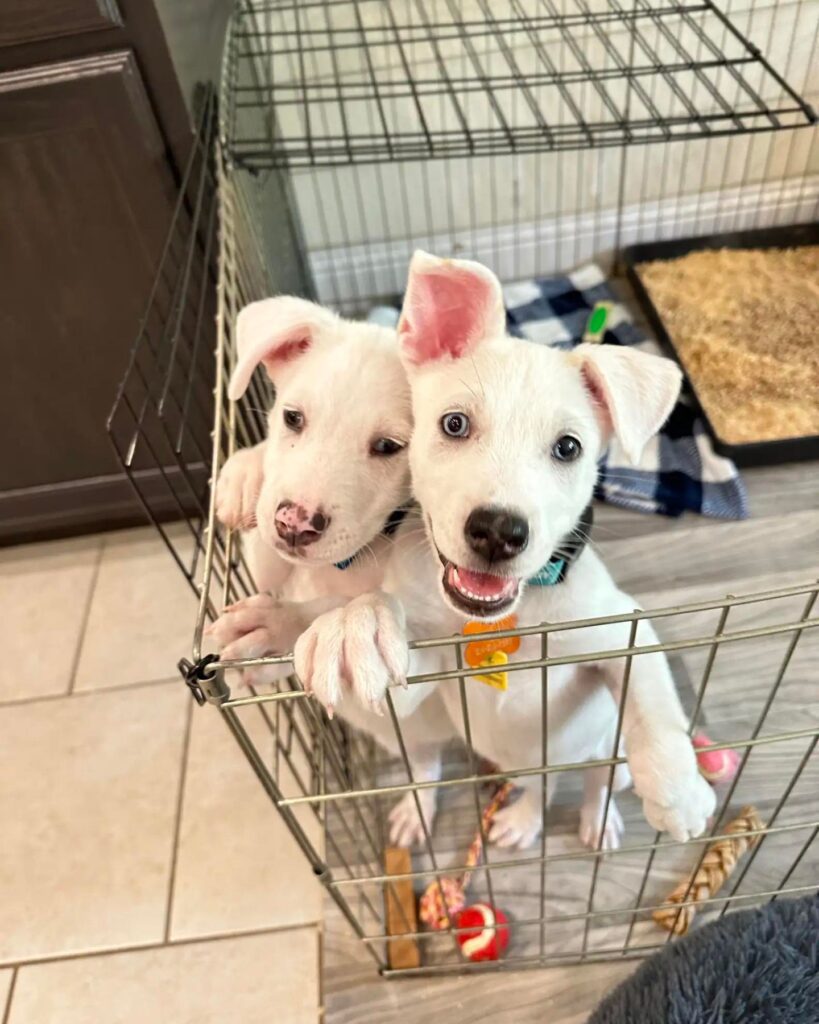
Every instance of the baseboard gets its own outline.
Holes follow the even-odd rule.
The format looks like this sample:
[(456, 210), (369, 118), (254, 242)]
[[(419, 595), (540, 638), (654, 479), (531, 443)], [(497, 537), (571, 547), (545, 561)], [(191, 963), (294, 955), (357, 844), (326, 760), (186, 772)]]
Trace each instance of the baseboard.
[(819, 174), (804, 178), (735, 187), (624, 207), (619, 223), (616, 209), (575, 213), (538, 222), (485, 228), (439, 235), (312, 251), (309, 258), (320, 301), (345, 309), (363, 311), (381, 301), (393, 301), (404, 285), (409, 254), (419, 245), (441, 255), (476, 259), (490, 266), (505, 281), (565, 271), (592, 258), (605, 261), (619, 247), (639, 242), (803, 222), (812, 219), (819, 187)]
[[(125, 475), (119, 474), (22, 489), (0, 493), (0, 546), (60, 538), (148, 524), (152, 519), (136, 495), (133, 484)], [(141, 471), (135, 474), (135, 482), (154, 519), (163, 522), (199, 515), (207, 493), (208, 469), (200, 464), (188, 467), (187, 473), (197, 498), (177, 467), (171, 467), (163, 473), (159, 470)]]

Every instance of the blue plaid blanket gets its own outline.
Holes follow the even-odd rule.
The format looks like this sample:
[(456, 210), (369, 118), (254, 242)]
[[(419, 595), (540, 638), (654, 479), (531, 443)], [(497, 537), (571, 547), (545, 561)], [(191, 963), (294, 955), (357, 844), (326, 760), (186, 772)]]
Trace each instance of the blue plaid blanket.
[[(671, 516), (690, 511), (725, 519), (745, 519), (748, 515), (747, 495), (735, 464), (716, 453), (702, 421), (683, 394), (659, 434), (648, 443), (638, 466), (630, 464), (615, 437), (601, 462), (596, 494), (599, 499), (625, 508)], [(596, 264), (588, 264), (567, 275), (521, 281), (503, 286), (509, 333), (538, 343), (570, 348), (581, 342), (592, 309), (599, 302), (612, 302), (602, 343), (636, 346), (645, 351), (659, 352), (658, 344), (635, 325), (628, 310)], [(380, 306), (371, 313), (372, 320), (395, 325), (398, 311)]]

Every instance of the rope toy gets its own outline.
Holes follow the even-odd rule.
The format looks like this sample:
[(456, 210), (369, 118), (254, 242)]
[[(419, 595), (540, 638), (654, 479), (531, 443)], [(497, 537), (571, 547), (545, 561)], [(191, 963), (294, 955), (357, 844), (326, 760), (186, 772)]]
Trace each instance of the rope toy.
[[(738, 817), (729, 822), (723, 831), (731, 837), (722, 839), (708, 847), (701, 865), (692, 878), (679, 884), (664, 902), (673, 905), (659, 908), (653, 912), (652, 917), (659, 926), (677, 935), (686, 935), (697, 911), (697, 905), (715, 895), (733, 872), (740, 858), (757, 844), (762, 836), (757, 832), (765, 827), (755, 807), (749, 805), (742, 808)], [(755, 831), (756, 835), (747, 835)]]
[(423, 923), (436, 930), (443, 930), (449, 927), (452, 919), (456, 928), (462, 927), (470, 930), (457, 933), (458, 942), (468, 960), (497, 960), (509, 944), (508, 920), (502, 912), (485, 902), (467, 907), (465, 894), (475, 867), (480, 862), (483, 846), (482, 838), (498, 810), (503, 806), (514, 788), (510, 781), (499, 785), (490, 802), (482, 811), (481, 826), (470, 846), (465, 861), (466, 870), (459, 876), (446, 876), (431, 882), (419, 899), (419, 915)]

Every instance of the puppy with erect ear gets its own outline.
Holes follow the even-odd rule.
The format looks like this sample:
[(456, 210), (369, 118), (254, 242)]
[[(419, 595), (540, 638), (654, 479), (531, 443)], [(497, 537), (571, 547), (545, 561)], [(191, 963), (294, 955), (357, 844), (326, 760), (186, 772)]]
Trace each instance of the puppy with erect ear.
[[(649, 822), (679, 839), (701, 833), (714, 806), (713, 792), (699, 775), (683, 715), (665, 657), (656, 651), (632, 658), (622, 732), (617, 741), (617, 704), (623, 692), (625, 659), (604, 654), (629, 648), (630, 623), (606, 620), (634, 612), (635, 600), (620, 591), (586, 540), (599, 456), (614, 435), (634, 461), (671, 411), (682, 379), (674, 363), (621, 347), (584, 345), (568, 353), (507, 336), (500, 283), (486, 267), (467, 261), (441, 260), (420, 251), (413, 258), (397, 335), (411, 387), (414, 425), (409, 449), (414, 493), (420, 504), (429, 544), (424, 558), (400, 538), (387, 571), (383, 595), (360, 597), (345, 609), (319, 618), (297, 645), (297, 669), (318, 694), (325, 697), (339, 671), (323, 635), (356, 637), (356, 689), (372, 701), (391, 682), (395, 664), (407, 659), (407, 637), (421, 638), (435, 621), (438, 636), (502, 618), (520, 626), (603, 618), (601, 625), (550, 633), (548, 654), (562, 662), (550, 668), (545, 689), (540, 671), (511, 672), (512, 663), (542, 658), (541, 637), (534, 634), (501, 649), (486, 677), (467, 680), (472, 743), (479, 753), (505, 770), (537, 768), (547, 748), (552, 764), (611, 758), (623, 746)], [(496, 814), (489, 837), (504, 847), (532, 844), (542, 825), (541, 778), (533, 773), (518, 778), (522, 797)], [(622, 823), (615, 804), (607, 798), (608, 769), (586, 769), (580, 833), (585, 843), (605, 849), (619, 845)], [(457, 728), (464, 722), (458, 685), (442, 681), (439, 690)], [(357, 606), (377, 604), (378, 628), (365, 643), (366, 627)], [(637, 646), (657, 644), (650, 622), (641, 620), (635, 630)], [(615, 789), (629, 780), (622, 765), (615, 774)]]
[(616, 346), (583, 345), (569, 353), (508, 337), (500, 283), (484, 266), (466, 261), (443, 261), (418, 252), (413, 259), (404, 307), (398, 329), (401, 353), (411, 381), (415, 426), (409, 453), (415, 492), (425, 514), (430, 539), (441, 560), (443, 597), (456, 609), (485, 618), (496, 618), (513, 611), (529, 579), (546, 565), (591, 501), (599, 456), (614, 433), (634, 462), (668, 415), (680, 390), (681, 372), (672, 362)]

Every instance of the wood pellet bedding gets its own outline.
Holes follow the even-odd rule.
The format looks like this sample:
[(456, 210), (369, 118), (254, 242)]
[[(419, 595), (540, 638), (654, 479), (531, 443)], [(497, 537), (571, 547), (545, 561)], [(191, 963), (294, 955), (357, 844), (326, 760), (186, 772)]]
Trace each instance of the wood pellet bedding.
[(819, 435), (819, 245), (788, 249), (741, 250), (727, 249), (692, 252), (675, 259), (644, 262), (637, 269), (667, 330), (685, 370), (716, 433), (724, 443), (737, 444)]

